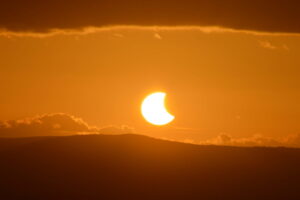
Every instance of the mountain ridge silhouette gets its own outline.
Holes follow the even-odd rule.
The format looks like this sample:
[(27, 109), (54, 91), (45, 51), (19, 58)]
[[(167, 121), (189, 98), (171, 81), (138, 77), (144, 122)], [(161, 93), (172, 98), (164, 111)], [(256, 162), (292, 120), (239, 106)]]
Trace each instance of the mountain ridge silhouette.
[(70, 199), (74, 200), (93, 199), (162, 199), (166, 200), (187, 199), (228, 199), (232, 200), (239, 199), (247, 200), (258, 199), (300, 199), (299, 191), (300, 187), (300, 149), (296, 149), (281, 147), (237, 147), (188, 144), (157, 139), (146, 136), (130, 134), (124, 135), (86, 135), (55, 137), (9, 138), (0, 138), (0, 199), (47, 199), (60, 200)]

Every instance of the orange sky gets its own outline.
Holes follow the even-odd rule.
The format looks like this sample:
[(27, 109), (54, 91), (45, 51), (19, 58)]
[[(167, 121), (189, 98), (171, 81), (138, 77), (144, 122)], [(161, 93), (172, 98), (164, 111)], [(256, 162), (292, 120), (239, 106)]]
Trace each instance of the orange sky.
[[(154, 135), (199, 139), (213, 137), (221, 133), (225, 133), (238, 137), (242, 137), (260, 134), (271, 136), (281, 136), (300, 133), (300, 105), (300, 80), (300, 37), (296, 35), (256, 35), (251, 33), (233, 32), (220, 29), (216, 32), (205, 33), (195, 28), (154, 28), (133, 27), (129, 28), (118, 28), (86, 34), (59, 34), (43, 38), (27, 36), (0, 36), (1, 68), (0, 88), (2, 92), (0, 100), (0, 119), (18, 119), (39, 114), (61, 112), (75, 115), (96, 126), (117, 125), (125, 124), (135, 128), (137, 132), (150, 133)], [(166, 127), (158, 128), (148, 124), (140, 114), (140, 103), (147, 94), (156, 91), (167, 91), (167, 105), (171, 113), (176, 116), (176, 120)]]

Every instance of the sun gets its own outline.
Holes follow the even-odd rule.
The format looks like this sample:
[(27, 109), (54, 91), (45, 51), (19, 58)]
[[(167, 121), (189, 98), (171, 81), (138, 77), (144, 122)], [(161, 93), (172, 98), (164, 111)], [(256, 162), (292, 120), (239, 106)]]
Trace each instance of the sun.
[(162, 92), (156, 92), (147, 96), (143, 101), (141, 105), (141, 112), (146, 121), (154, 125), (160, 126), (165, 125), (169, 123), (174, 120), (175, 117), (168, 112), (165, 106), (165, 101), (166, 93)]

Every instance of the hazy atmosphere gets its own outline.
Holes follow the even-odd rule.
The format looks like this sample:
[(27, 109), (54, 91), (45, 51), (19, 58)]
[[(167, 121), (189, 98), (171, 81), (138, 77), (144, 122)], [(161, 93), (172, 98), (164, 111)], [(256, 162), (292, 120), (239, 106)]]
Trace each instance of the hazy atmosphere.
[(299, 9), (300, 2), (296, 0), (153, 0), (149, 1), (135, 0), (26, 0), (1, 0), (0, 15), (0, 200), (100, 200), (220, 200), (285, 200), (300, 199), (299, 189), (300, 175), (300, 15)]
[[(64, 113), (84, 119), (88, 124), (100, 128), (108, 126), (127, 126), (139, 133), (172, 139), (199, 142), (225, 134), (235, 138), (241, 138), (257, 136), (280, 138), (294, 136), (300, 133), (299, 121), (300, 117), (299, 94), (300, 85), (299, 76), (300, 37), (296, 35), (237, 31), (221, 28), (211, 27), (144, 27), (130, 27), (92, 28), (81, 31), (59, 32), (51, 34), (32, 35), (28, 34), (22, 35), (5, 34), (0, 37), (1, 67), (1, 90), (5, 93), (0, 100), (1, 113), (0, 118), (4, 120), (18, 120), (39, 115), (58, 113)], [(177, 119), (166, 127), (152, 127), (140, 115), (139, 106), (144, 96), (153, 91), (167, 91), (167, 106)]]

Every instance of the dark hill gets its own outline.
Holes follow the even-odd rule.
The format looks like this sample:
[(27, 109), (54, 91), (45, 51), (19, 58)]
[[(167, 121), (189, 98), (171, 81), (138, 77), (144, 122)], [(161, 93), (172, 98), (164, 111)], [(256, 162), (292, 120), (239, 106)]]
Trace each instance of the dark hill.
[(23, 199), (33, 200), (38, 199), (49, 200), (83, 200), (96, 199), (111, 200), (115, 199), (130, 200), (145, 200), (149, 199), (158, 200), (187, 200), (192, 199), (213, 200), (259, 200), (276, 199), (285, 200), (300, 199), (300, 149), (276, 148), (253, 148), (210, 146), (201, 146), (165, 141), (137, 135), (121, 135), (117, 136), (99, 135), (91, 135), (87, 136), (49, 137), (15, 139), (0, 139), (0, 200)]

